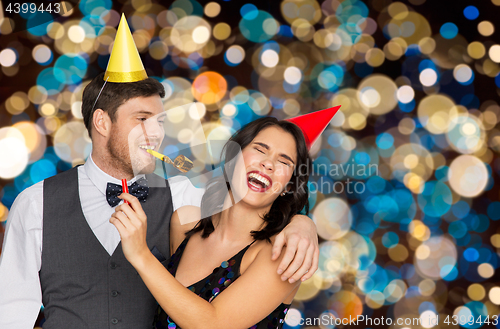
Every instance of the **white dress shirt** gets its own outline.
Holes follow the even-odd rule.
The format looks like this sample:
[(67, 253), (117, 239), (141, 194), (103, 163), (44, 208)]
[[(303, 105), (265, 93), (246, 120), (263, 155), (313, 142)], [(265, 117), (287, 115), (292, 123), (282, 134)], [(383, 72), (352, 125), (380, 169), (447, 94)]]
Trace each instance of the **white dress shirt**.
[[(43, 181), (28, 188), (19, 194), (12, 206), (9, 213), (0, 261), (0, 328), (33, 328), (41, 306), (42, 295), (38, 272), (41, 268), (42, 237), (43, 219)], [(108, 182), (121, 185), (121, 181), (103, 172), (93, 161), (90, 155), (85, 164), (78, 168), (78, 184), (82, 210), (89, 226), (105, 250), (111, 255), (121, 240), (117, 228), (108, 221), (115, 210), (108, 203), (106, 199), (106, 188)], [(171, 191), (174, 211), (183, 206), (188, 205), (200, 206), (201, 200), (204, 190), (195, 188), (185, 176), (177, 176), (168, 179)], [(137, 176), (128, 183), (136, 181), (141, 176)]]

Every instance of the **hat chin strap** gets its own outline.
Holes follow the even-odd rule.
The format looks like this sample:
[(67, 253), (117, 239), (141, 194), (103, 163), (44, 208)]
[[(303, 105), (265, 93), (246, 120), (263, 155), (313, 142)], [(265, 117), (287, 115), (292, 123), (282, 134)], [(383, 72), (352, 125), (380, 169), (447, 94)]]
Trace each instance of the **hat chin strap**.
[(95, 101), (93, 105), (92, 110), (92, 112), (101, 94), (103, 89), (107, 82), (109, 78), (109, 75), (104, 82), (103, 86), (101, 88)]

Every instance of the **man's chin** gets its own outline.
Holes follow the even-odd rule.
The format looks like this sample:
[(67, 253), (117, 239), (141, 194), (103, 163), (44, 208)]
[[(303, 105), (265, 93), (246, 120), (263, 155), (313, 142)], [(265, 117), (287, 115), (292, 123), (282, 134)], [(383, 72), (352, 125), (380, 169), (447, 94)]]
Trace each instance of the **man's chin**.
[(149, 164), (134, 165), (133, 167), (134, 175), (145, 174), (149, 174), (153, 173), (156, 167), (154, 162)]

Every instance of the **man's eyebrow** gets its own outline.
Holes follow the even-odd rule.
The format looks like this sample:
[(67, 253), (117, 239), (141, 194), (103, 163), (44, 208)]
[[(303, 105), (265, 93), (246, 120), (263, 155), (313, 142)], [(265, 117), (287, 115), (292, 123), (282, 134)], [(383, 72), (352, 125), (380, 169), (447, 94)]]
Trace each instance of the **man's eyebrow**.
[[(287, 155), (283, 153), (281, 153), (278, 155), (288, 160), (294, 164), (296, 163)], [(257, 142), (253, 143), (263, 147), (268, 150), (269, 150), (269, 146), (267, 144), (260, 142)]]
[(157, 116), (158, 118), (162, 118), (166, 117), (166, 113), (155, 114), (152, 112), (145, 110), (139, 110), (132, 113), (135, 115), (141, 114), (144, 115), (153, 116)]
[(153, 116), (154, 115), (153, 112), (152, 112), (145, 110), (136, 110), (138, 111), (134, 111), (133, 114), (140, 114)]

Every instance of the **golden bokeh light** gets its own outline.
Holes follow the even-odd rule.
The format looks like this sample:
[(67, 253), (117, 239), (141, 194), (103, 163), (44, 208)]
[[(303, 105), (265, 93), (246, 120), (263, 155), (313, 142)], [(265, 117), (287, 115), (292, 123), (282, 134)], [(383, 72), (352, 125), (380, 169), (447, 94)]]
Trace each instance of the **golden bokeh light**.
[(197, 16), (185, 16), (177, 21), (172, 28), (170, 34), (170, 40), (175, 47), (181, 51), (189, 54), (200, 49), (207, 44), (212, 33), (211, 25), (202, 18)]
[(155, 60), (160, 60), (164, 58), (168, 55), (168, 46), (162, 41), (155, 41), (149, 45), (149, 52), (152, 58), (157, 59)]
[(437, 94), (428, 96), (422, 99), (418, 105), (417, 112), (419, 119), (423, 126), (430, 132), (434, 134), (441, 134), (445, 132), (449, 129), (449, 120), (457, 115), (457, 109), (452, 99), (444, 95)]
[(404, 4), (400, 2), (394, 2), (387, 7), (388, 12), (390, 16), (396, 19), (401, 20), (405, 19), (407, 17), (409, 12), (408, 7)]
[(26, 110), (30, 103), (29, 99), (27, 94), (23, 92), (16, 92), (10, 97), (9, 97), (5, 103), (5, 106), (7, 110), (10, 114), (15, 115), (19, 114)]
[(472, 42), (468, 45), (467, 50), (470, 57), (474, 59), (479, 59), (483, 57), (486, 53), (486, 49), (482, 43), (477, 41), (473, 41), (475, 42)]
[(381, 49), (377, 48), (371, 48), (366, 54), (365, 61), (366, 59), (367, 64), (368, 64), (373, 67), (378, 67), (382, 65), (385, 59), (385, 57), (384, 53)]
[(480, 34), (487, 37), (487, 36), (491, 36), (494, 32), (495, 31), (494, 27), (492, 23), (488, 21), (483, 21), (478, 24), (478, 30)]
[(0, 167), (0, 178), (5, 179), (11, 179), (19, 175), (27, 166), (29, 158), (29, 151), (26, 146), (26, 141), (24, 135), (18, 129), (11, 127), (6, 127), (4, 128), (0, 128), (0, 157), (2, 160), (2, 164)]
[(84, 125), (81, 121), (72, 121), (62, 125), (57, 131), (53, 140), (55, 153), (63, 160), (70, 163), (77, 159), (85, 159), (90, 154), (91, 146), (91, 141), (88, 135), (88, 132)]
[(316, 283), (315, 285), (315, 281), (320, 280), (322, 280), (318, 277), (316, 276), (312, 276), (314, 277), (302, 283), (301, 284), (294, 298), (295, 300), (300, 301), (307, 301), (312, 299), (319, 293), (320, 289)]
[(400, 244), (397, 245), (391, 248), (389, 248), (388, 253), (391, 259), (396, 262), (401, 262), (405, 261), (408, 257), (409, 255), (408, 251), (406, 247)]
[(385, 298), (384, 294), (378, 291), (374, 291), (369, 293), (365, 296), (365, 301), (366, 305), (372, 309), (377, 309), (381, 308), (384, 304), (385, 300)]
[(500, 248), (500, 234), (495, 234), (491, 236), (490, 240), (492, 245), (497, 248)]
[(433, 38), (429, 37), (423, 37), (418, 43), (419, 48), (422, 53), (425, 54), (430, 54), (435, 50), (436, 46), (436, 42)]
[(281, 10), (283, 17), (288, 23), (292, 25), (296, 20), (301, 19), (307, 22), (311, 25), (317, 24), (322, 17), (320, 7), (317, 1), (313, 0), (302, 0), (298, 1), (292, 0), (285, 0), (281, 2)]
[(312, 214), (313, 220), (318, 228), (318, 233), (324, 240), (337, 240), (344, 236), (349, 230), (351, 226), (353, 218), (352, 219), (352, 214), (347, 204), (344, 200), (337, 198), (329, 198), (324, 200), (316, 206), (314, 211)]
[(362, 80), (358, 86), (358, 98), (359, 104), (372, 114), (377, 115), (385, 114), (393, 110), (397, 103), (397, 87), (393, 80), (382, 74), (374, 74)]
[[(421, 145), (413, 143), (408, 143), (400, 146), (396, 149), (390, 159), (390, 164), (393, 171), (398, 171), (406, 173), (412, 173), (420, 177), (419, 179), (426, 181), (432, 174), (434, 167), (433, 158), (429, 151)], [(415, 178), (413, 176), (408, 176), (407, 179)], [(411, 184), (416, 184), (419, 181), (415, 181)], [(407, 184), (410, 184), (409, 180)]]
[(485, 164), (475, 156), (471, 155), (461, 155), (453, 160), (448, 171), (448, 177), (450, 185), (455, 192), (465, 197), (474, 197), (483, 192), (488, 181), (489, 174)]
[(216, 2), (211, 2), (206, 5), (205, 4), (204, 12), (206, 16), (211, 17), (215, 17), (220, 14), (221, 9), (221, 5)]
[(478, 274), (482, 277), (486, 279), (487, 279), (491, 278), (494, 274), (495, 271), (492, 265), (488, 263), (483, 263), (478, 266)]
[[(425, 241), (417, 248), (414, 261), (415, 269), (422, 277), (434, 280), (440, 279), (443, 276), (448, 274), (456, 263), (457, 259), (457, 250), (455, 245), (448, 237), (442, 236), (436, 236)], [(444, 265), (449, 265), (448, 272), (442, 270)], [(447, 261), (443, 263), (443, 259)]]
[[(333, 104), (342, 105), (342, 113), (345, 117), (344, 122), (342, 126), (343, 129), (354, 129), (358, 126), (352, 126), (353, 123), (359, 123), (359, 118), (363, 116), (365, 122), (368, 115), (368, 110), (360, 104), (359, 99), (359, 94), (358, 90), (350, 88), (346, 88), (339, 91), (333, 98), (330, 103), (334, 106)], [(354, 116), (354, 119), (350, 120), (350, 116)]]
[(488, 296), (492, 303), (496, 305), (500, 305), (500, 287), (496, 286), (494, 287), (492, 287), (489, 291)]
[(218, 40), (225, 40), (230, 36), (231, 32), (231, 27), (226, 23), (217, 23), (219, 24), (215, 25), (213, 32), (214, 38), (216, 38)]
[(491, 46), (488, 52), (488, 54), (491, 60), (496, 63), (500, 63), (500, 45), (495, 45)]
[(427, 19), (419, 13), (412, 11), (408, 11), (403, 9), (404, 4), (401, 3), (395, 11), (397, 12), (396, 16), (392, 18), (388, 24), (388, 33), (392, 38), (397, 37), (401, 37), (409, 44), (418, 44), (423, 38), (431, 36), (431, 28)]
[(9, 211), (7, 207), (0, 202), (0, 222), (5, 222), (8, 216)]
[(434, 293), (436, 289), (436, 285), (434, 281), (429, 279), (423, 279), (418, 285), (419, 292), (424, 296), (432, 296)]
[(454, 150), (463, 154), (471, 154), (482, 149), (485, 143), (485, 130), (480, 120), (476, 117), (467, 113), (461, 113), (451, 118), (448, 131), (446, 135), (450, 145)]
[(13, 125), (12, 127), (18, 129), (23, 135), (25, 140), (25, 144), (29, 153), (29, 162), (32, 163), (38, 160), (43, 156), (46, 149), (47, 143), (46, 137), (43, 132), (39, 126), (31, 122), (27, 121), (22, 121)]
[(483, 299), (486, 295), (486, 292), (483, 286), (480, 284), (475, 283), (475, 284), (470, 285), (467, 289), (467, 293), (470, 299), (477, 301), (479, 301)]

